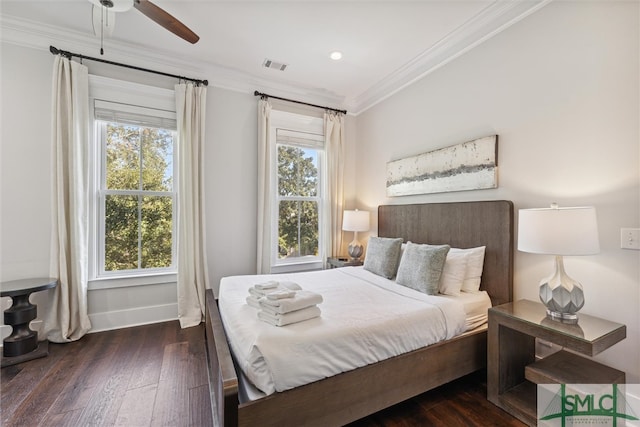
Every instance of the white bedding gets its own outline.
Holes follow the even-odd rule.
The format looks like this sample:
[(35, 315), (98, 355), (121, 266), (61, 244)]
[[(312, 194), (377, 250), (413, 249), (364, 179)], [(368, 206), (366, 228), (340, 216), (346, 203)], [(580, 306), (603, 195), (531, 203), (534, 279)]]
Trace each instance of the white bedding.
[[(452, 297), (430, 296), (396, 284), (359, 267), (353, 267), (282, 275), (236, 276), (223, 278), (220, 285), (219, 308), (232, 351), (240, 368), (254, 385), (266, 394), (282, 391), (325, 378), (453, 337), (467, 330), (484, 308), (485, 316), (488, 298), (487, 293), (469, 294), (476, 296)], [(321, 317), (282, 327), (276, 327), (260, 321), (257, 316), (257, 309), (246, 304), (245, 300), (250, 286), (268, 280), (289, 280), (298, 283), (301, 287), (322, 294), (324, 301), (320, 305)], [(467, 311), (472, 311), (475, 319), (469, 323)]]
[(459, 296), (437, 295), (441, 298), (451, 299), (459, 303), (463, 304), (466, 318), (466, 331), (472, 330), (487, 323), (488, 319), (488, 309), (492, 307), (491, 299), (490, 298), (486, 291), (479, 291), (475, 292), (462, 292)]

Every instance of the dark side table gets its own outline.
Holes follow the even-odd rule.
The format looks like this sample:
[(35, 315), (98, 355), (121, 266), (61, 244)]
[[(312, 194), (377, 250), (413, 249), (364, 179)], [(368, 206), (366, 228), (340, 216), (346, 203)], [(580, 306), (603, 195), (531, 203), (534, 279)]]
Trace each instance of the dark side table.
[(4, 324), (12, 326), (12, 334), (3, 340), (3, 355), (1, 363), (2, 367), (8, 366), (48, 355), (48, 344), (46, 340), (38, 344), (38, 334), (29, 327), (30, 322), (37, 318), (37, 306), (30, 303), (29, 298), (32, 293), (56, 287), (58, 280), (53, 278), (30, 278), (4, 282), (0, 283), (0, 297), (12, 297), (12, 306), (4, 311)]
[[(519, 300), (490, 308), (488, 312), (488, 321), (487, 396), (488, 400), (530, 426), (537, 426), (537, 384), (618, 384), (625, 383), (625, 373), (597, 362), (590, 358), (626, 338), (626, 326), (621, 324), (585, 314), (579, 314), (578, 324), (567, 324), (547, 317), (545, 306), (541, 303), (527, 300)], [(538, 360), (535, 355), (535, 339), (541, 339), (563, 347), (560, 351)]]
[(327, 263), (329, 268), (338, 268), (350, 266), (362, 266), (364, 261), (360, 260), (355, 260), (345, 257), (327, 257)]

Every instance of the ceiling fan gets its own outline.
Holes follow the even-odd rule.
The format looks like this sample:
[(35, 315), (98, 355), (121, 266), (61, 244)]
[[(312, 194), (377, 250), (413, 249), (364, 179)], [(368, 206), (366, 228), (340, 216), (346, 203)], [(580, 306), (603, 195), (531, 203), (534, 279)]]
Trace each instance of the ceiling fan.
[[(122, 12), (130, 10), (133, 7), (152, 20), (161, 26), (194, 45), (200, 39), (197, 35), (185, 25), (166, 11), (154, 4), (148, 0), (88, 0), (94, 4), (93, 15), (94, 30), (97, 35), (97, 30), (111, 32), (115, 21), (115, 16), (114, 12)], [(107, 18), (105, 23), (105, 14)]]

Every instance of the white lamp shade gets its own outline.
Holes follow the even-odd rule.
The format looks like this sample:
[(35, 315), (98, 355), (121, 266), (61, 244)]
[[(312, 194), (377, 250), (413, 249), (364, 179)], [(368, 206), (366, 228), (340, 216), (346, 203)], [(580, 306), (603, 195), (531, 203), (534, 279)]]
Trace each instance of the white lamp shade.
[(599, 252), (599, 244), (595, 207), (572, 207), (562, 208), (552, 207), (537, 209), (519, 209), (518, 236), (518, 250), (525, 252), (558, 255), (591, 255)]
[(343, 213), (343, 222), (342, 229), (346, 231), (368, 231), (370, 222), (370, 214), (368, 211), (354, 210), (345, 210)]

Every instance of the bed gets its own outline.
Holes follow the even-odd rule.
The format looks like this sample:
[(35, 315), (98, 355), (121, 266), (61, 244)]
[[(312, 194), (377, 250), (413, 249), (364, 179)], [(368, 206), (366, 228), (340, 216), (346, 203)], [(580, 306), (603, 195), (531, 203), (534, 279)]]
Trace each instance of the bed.
[[(216, 423), (223, 426), (288, 425), (343, 425), (395, 404), (455, 379), (486, 367), (486, 325), (444, 341), (301, 386), (242, 403), (239, 394), (239, 379), (215, 298), (209, 289), (206, 300), (206, 337), (212, 409)], [(401, 205), (383, 205), (378, 208), (378, 237), (398, 237), (415, 243), (446, 244), (460, 248), (486, 246), (481, 286), (488, 294), (493, 305), (512, 301), (513, 261), (513, 204), (508, 201), (468, 202)]]

